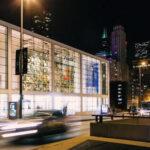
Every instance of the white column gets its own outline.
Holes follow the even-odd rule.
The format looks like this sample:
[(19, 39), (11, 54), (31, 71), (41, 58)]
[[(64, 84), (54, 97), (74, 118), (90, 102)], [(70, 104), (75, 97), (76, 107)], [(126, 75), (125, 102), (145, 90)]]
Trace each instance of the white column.
[(12, 47), (11, 49), (12, 45), (12, 30), (9, 28), (8, 27), (7, 34), (7, 38), (8, 46), (7, 44), (8, 52), (8, 101), (11, 101), (12, 97), (11, 98), (12, 94), (11, 96), (12, 92)]

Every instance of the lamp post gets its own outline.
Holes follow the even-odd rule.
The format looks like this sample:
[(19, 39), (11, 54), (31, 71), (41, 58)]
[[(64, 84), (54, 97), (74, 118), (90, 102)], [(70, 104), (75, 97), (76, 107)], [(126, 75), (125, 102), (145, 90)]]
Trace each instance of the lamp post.
[(21, 16), (20, 20), (21, 18), (21, 22), (20, 26), (21, 24), (20, 29), (20, 80), (19, 84), (20, 90), (19, 91), (20, 95), (19, 108), (19, 117), (21, 120), (22, 116), (22, 108), (23, 94), (23, 80), (22, 82), (23, 74), (23, 12), (24, 4), (24, 0), (21, 0), (21, 14), (20, 18)]
[[(19, 91), (20, 95), (19, 108), (19, 117), (21, 120), (22, 116), (22, 110), (23, 94), (23, 79), (22, 81), (23, 77), (23, 47), (24, 49), (23, 40), (24, 40), (23, 36), (24, 32), (23, 34), (24, 22), (24, 9), (23, 11), (24, 7), (24, 1), (25, 1), (29, 4), (31, 0), (20, 0), (21, 8), (20, 12), (21, 10), (20, 21), (21, 21), (20, 24), (20, 55), (19, 59), (20, 57), (19, 62), (20, 62), (19, 64), (20, 78), (19, 85), (20, 89)], [(33, 0), (32, 1), (32, 2), (37, 3), (37, 1)]]

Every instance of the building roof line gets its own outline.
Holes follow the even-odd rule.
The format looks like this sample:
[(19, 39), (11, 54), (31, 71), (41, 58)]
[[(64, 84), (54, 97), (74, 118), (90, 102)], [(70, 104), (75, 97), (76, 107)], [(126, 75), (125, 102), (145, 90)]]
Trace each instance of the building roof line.
[[(85, 55), (91, 56), (93, 58), (100, 60), (104, 62), (109, 63), (109, 61), (105, 59), (91, 54), (86, 52), (73, 47), (57, 41), (50, 38), (45, 37), (41, 35), (25, 29), (23, 30), (25, 34), (28, 34), (37, 38), (39, 38), (51, 43), (58, 44), (58, 45), (66, 48), (71, 49), (74, 51), (79, 52), (77, 53), (81, 53)], [(17, 26), (2, 20), (0, 20), (0, 25), (2, 25), (15, 30), (20, 31), (20, 27)]]

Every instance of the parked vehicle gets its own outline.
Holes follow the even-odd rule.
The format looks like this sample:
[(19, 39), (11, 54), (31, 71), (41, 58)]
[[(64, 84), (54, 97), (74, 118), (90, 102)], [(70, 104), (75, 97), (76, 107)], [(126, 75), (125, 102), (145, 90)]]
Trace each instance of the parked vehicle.
[(150, 102), (141, 102), (141, 107), (139, 112), (140, 116), (150, 116)]

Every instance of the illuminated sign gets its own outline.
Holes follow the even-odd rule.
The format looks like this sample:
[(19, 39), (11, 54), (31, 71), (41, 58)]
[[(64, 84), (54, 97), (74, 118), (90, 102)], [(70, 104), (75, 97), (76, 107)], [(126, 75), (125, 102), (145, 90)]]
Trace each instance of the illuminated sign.
[(90, 63), (87, 65), (86, 66), (86, 85), (88, 93), (92, 93), (93, 91), (97, 93), (98, 93), (99, 89), (99, 85), (98, 80), (99, 82), (98, 78), (99, 80), (98, 64), (99, 63), (92, 63), (94, 62)]

